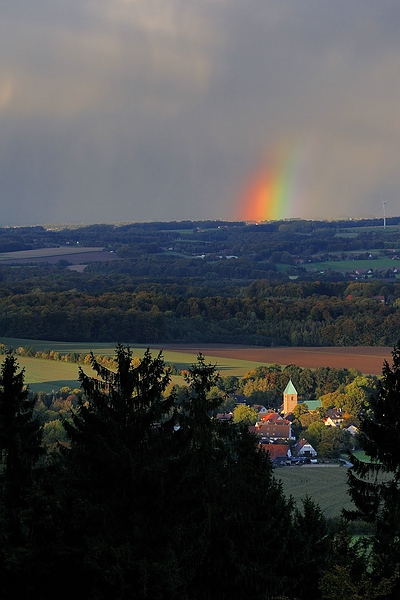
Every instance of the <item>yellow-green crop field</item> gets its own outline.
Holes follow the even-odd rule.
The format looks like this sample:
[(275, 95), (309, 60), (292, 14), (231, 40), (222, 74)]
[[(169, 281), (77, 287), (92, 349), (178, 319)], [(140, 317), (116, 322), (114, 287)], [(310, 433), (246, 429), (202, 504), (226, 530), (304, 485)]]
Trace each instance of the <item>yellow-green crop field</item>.
[[(78, 365), (73, 363), (66, 363), (66, 362), (32, 358), (18, 356), (17, 359), (20, 367), (25, 369), (25, 376), (24, 381), (33, 392), (43, 391), (50, 394), (53, 390), (56, 392), (62, 387), (67, 386), (72, 389), (81, 387), (78, 378)], [(93, 373), (91, 367), (85, 365), (85, 371), (89, 374)]]
[[(55, 360), (40, 359), (18, 356), (18, 362), (21, 368), (25, 368), (25, 382), (34, 392), (41, 391), (48, 393), (67, 385), (72, 388), (79, 387), (78, 376), (78, 364)], [(115, 352), (115, 345), (96, 343), (96, 344), (22, 339), (1, 337), (0, 342), (15, 350), (19, 347), (33, 347), (37, 351), (51, 350), (63, 354), (74, 352), (89, 354), (92, 350), (95, 355), (106, 356), (113, 356)], [(247, 371), (255, 368), (263, 363), (233, 358), (214, 357), (208, 354), (205, 357), (207, 362), (214, 364), (222, 376), (231, 375), (242, 376)], [(186, 351), (166, 349), (162, 352), (166, 364), (174, 364), (178, 370), (186, 369), (196, 361), (197, 353), (196, 349)], [(148, 346), (142, 345), (140, 346), (131, 346), (133, 355), (141, 358)], [(85, 372), (91, 375), (92, 371), (88, 365), (84, 365)], [(158, 354), (159, 348), (154, 349), (150, 348), (154, 357)], [(174, 377), (174, 382), (179, 381), (179, 377)]]

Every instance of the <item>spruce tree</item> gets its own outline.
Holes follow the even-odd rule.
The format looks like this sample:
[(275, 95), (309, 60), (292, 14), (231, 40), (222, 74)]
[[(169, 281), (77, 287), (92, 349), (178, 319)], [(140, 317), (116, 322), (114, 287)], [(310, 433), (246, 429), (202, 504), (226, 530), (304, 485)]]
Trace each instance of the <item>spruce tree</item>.
[(353, 464), (348, 473), (349, 494), (355, 506), (353, 511), (343, 511), (346, 517), (353, 520), (360, 519), (373, 525), (374, 533), (367, 541), (370, 554), (371, 584), (376, 591), (377, 596), (385, 598), (396, 598), (400, 596), (400, 454), (399, 450), (400, 412), (400, 346), (396, 345), (392, 353), (392, 367), (384, 360), (382, 378), (378, 383), (378, 391), (376, 396), (372, 396), (360, 417), (360, 428), (359, 439), (361, 446), (369, 458), (370, 462), (361, 461), (350, 453), (350, 459)]
[[(190, 367), (186, 379), (188, 386), (186, 397), (182, 403), (179, 420), (181, 427), (176, 434), (176, 460), (170, 464), (173, 486), (175, 524), (171, 529), (172, 539), (186, 583), (182, 599), (212, 600), (217, 597), (223, 600), (262, 599), (273, 598), (291, 588), (295, 574), (290, 568), (290, 550), (292, 535), (292, 505), (284, 496), (280, 485), (273, 476), (273, 468), (269, 455), (259, 448), (256, 437), (248, 432), (248, 425), (222, 421), (211, 417), (221, 399), (208, 398), (207, 392), (214, 385), (217, 374), (214, 365), (207, 364), (200, 353), (197, 362)], [(288, 565), (283, 574), (282, 565)]]
[(105, 368), (91, 355), (91, 365), (98, 377), (89, 377), (81, 368), (79, 375), (84, 394), (72, 416), (72, 422), (63, 421), (71, 442), (70, 447), (64, 451), (65, 468), (64, 477), (66, 492), (64, 496), (65, 512), (71, 511), (73, 517), (63, 539), (69, 550), (70, 558), (75, 556), (74, 571), (81, 579), (82, 592), (88, 597), (105, 598), (128, 598), (167, 597), (174, 585), (174, 566), (166, 545), (164, 487), (168, 441), (174, 428), (170, 413), (173, 408), (173, 395), (165, 399), (163, 394), (170, 380), (169, 372), (165, 367), (161, 353), (154, 359), (148, 349), (138, 364), (134, 364), (130, 348), (117, 345), (114, 370)]
[(36, 399), (29, 394), (29, 390), (24, 384), (24, 370), (18, 371), (19, 365), (13, 353), (9, 350), (1, 366), (0, 377), (0, 457), (2, 502), (5, 508), (7, 530), (11, 540), (15, 543), (21, 542), (21, 512), (26, 507), (28, 494), (32, 483), (33, 468), (43, 450), (41, 446), (42, 428), (38, 419), (34, 418), (34, 407)]

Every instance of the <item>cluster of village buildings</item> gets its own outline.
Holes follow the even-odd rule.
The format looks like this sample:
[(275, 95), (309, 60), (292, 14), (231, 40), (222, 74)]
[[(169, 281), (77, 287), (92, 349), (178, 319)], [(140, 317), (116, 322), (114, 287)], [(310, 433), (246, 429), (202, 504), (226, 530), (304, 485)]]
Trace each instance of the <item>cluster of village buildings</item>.
[[(309, 442), (304, 438), (299, 439), (296, 444), (296, 439), (292, 432), (292, 422), (290, 418), (295, 408), (298, 404), (298, 392), (290, 379), (283, 393), (283, 403), (279, 412), (269, 410), (260, 404), (252, 406), (258, 411), (258, 420), (254, 426), (249, 426), (249, 431), (258, 437), (260, 446), (269, 453), (271, 459), (275, 466), (304, 462), (317, 462), (317, 452)], [(343, 424), (345, 413), (340, 409), (328, 409), (324, 421), (324, 425), (332, 427), (339, 427)], [(216, 415), (218, 419), (233, 419), (233, 413)], [(357, 429), (353, 424), (347, 428), (351, 435), (356, 435)], [(246, 397), (241, 397), (239, 401), (244, 402)], [(315, 402), (320, 405), (319, 401)]]

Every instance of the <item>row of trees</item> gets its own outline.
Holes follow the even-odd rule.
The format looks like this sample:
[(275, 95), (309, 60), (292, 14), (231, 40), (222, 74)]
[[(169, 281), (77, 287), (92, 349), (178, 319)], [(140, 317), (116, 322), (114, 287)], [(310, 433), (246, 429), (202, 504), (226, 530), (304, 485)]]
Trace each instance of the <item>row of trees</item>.
[[(263, 290), (239, 295), (220, 295), (201, 298), (189, 294), (189, 290), (172, 293), (159, 289), (121, 293), (116, 291), (99, 294), (80, 292), (56, 292), (42, 293), (32, 292), (17, 294), (3, 292), (0, 296), (0, 333), (5, 337), (28, 337), (32, 339), (53, 339), (56, 330), (59, 339), (65, 341), (106, 341), (122, 339), (135, 343), (184, 342), (206, 342), (235, 343), (239, 338), (241, 342), (264, 345), (304, 346), (393, 345), (393, 338), (400, 327), (400, 313), (397, 303), (389, 306), (373, 298), (363, 298), (349, 300), (319, 295), (303, 297), (265, 297)], [(302, 293), (299, 289), (292, 288), (292, 293)]]

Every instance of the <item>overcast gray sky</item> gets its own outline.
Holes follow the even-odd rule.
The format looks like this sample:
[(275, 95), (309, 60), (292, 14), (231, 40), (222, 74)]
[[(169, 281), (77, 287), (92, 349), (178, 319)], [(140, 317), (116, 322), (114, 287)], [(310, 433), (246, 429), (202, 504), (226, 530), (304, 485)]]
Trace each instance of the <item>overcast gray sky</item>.
[[(394, 0), (37, 0), (2, 0), (0, 10), (0, 169), (1, 225), (214, 219), (290, 217), (315, 218), (382, 215), (384, 199), (387, 216), (400, 215), (400, 2)], [(265, 215), (251, 213), (248, 189), (255, 176), (262, 180), (264, 171), (277, 182), (286, 179), (286, 188), (275, 201), (265, 193)]]

